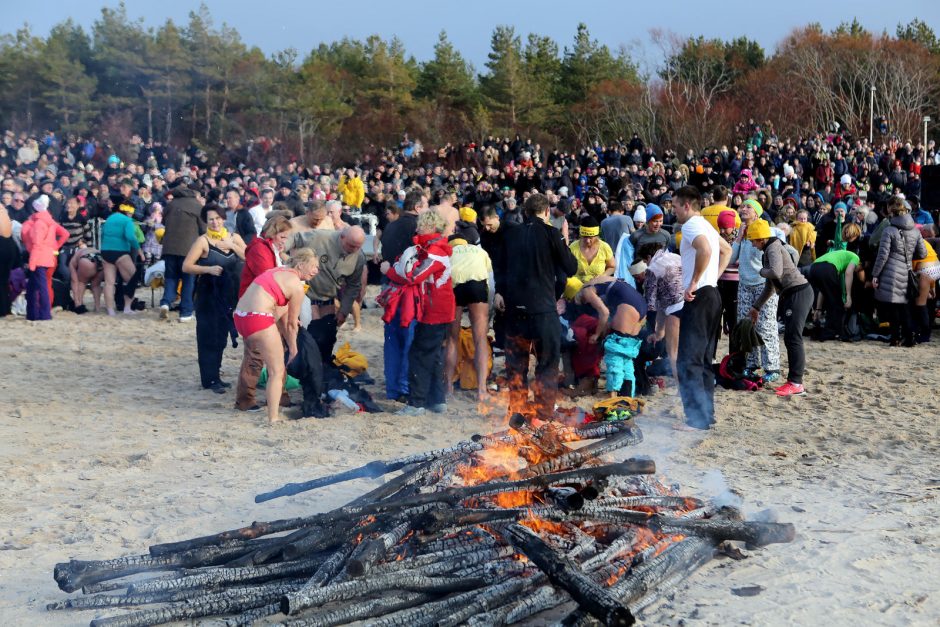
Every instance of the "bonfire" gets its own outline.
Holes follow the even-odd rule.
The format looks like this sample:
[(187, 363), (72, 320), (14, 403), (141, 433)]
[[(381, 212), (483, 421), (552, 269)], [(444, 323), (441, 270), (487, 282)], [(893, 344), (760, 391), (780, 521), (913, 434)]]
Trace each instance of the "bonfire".
[(679, 494), (678, 487), (657, 476), (653, 460), (632, 458), (612, 463), (604, 457), (642, 442), (642, 434), (632, 418), (570, 425), (515, 413), (504, 431), (473, 437), (454, 446), (364, 466), (258, 495), (257, 503), (292, 495), (353, 479), (401, 473), (339, 509), (303, 517), (262, 522), (216, 534), (150, 547), (150, 554), (99, 561), (72, 561), (55, 566), (54, 578), (62, 590), (83, 595), (49, 604), (49, 609), (135, 608), (91, 621), (93, 627), (135, 627), (217, 616), (228, 625), (273, 624), (320, 627), (358, 622), (374, 626), (543, 624), (553, 619), (565, 625), (630, 625), (636, 615), (736, 540), (753, 547), (793, 540), (794, 528), (790, 524), (743, 521), (740, 511)]

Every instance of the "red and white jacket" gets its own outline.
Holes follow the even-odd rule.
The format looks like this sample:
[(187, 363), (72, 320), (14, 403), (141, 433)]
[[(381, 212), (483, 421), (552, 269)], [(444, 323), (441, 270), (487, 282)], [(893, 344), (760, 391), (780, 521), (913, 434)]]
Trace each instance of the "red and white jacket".
[(455, 300), (451, 275), (451, 246), (442, 235), (438, 234), (417, 235), (412, 239), (415, 245), (405, 250), (386, 273), (393, 286), (386, 294), (386, 308), (383, 320), (388, 323), (400, 312), (400, 326), (407, 326), (415, 319), (424, 324), (439, 324), (453, 322), (455, 315)]

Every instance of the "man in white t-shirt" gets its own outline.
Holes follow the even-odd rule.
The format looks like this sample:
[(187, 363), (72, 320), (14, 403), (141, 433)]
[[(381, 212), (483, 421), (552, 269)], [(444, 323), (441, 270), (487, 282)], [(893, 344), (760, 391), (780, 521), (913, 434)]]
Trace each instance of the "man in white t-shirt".
[(677, 190), (674, 196), (674, 210), (682, 235), (680, 251), (685, 305), (682, 309), (677, 360), (677, 377), (686, 420), (683, 430), (708, 429), (714, 422), (714, 394), (715, 376), (712, 368), (721, 320), (722, 304), (717, 285), (718, 279), (730, 260), (731, 248), (701, 214), (702, 196), (695, 187), (687, 186)]
[(261, 233), (265, 222), (267, 213), (271, 211), (275, 194), (274, 189), (265, 187), (261, 192), (259, 204), (252, 207), (248, 210), (255, 225), (256, 232)]

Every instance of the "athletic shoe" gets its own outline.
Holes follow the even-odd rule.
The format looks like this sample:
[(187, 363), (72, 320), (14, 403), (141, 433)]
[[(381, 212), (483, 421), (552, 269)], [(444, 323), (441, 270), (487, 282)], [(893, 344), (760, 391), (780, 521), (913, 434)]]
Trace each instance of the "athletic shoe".
[(220, 380), (218, 380), (217, 383), (226, 389), (231, 388), (231, 383)]
[(396, 415), (403, 416), (409, 416), (413, 417), (425, 415), (426, 411), (423, 407), (416, 407), (407, 405), (395, 413)]
[(164, 304), (160, 304), (160, 319), (164, 320), (168, 319), (169, 311), (169, 306)]
[(430, 411), (434, 413), (443, 413), (447, 411), (447, 403), (440, 403), (431, 406)]
[(257, 404), (252, 405), (252, 406), (245, 409), (241, 409), (236, 406), (235, 409), (241, 411), (254, 413), (263, 411), (263, 407)]
[(226, 388), (219, 381), (215, 381), (210, 385), (208, 389), (210, 389), (214, 392), (218, 394), (223, 394), (226, 392)]
[(779, 396), (784, 397), (805, 395), (805, 387), (801, 384), (793, 383), (788, 381), (787, 383), (775, 389), (775, 393)]
[(190, 314), (192, 315), (184, 316), (180, 316), (179, 321), (181, 323), (185, 323), (190, 322), (194, 320), (194, 315)]
[(770, 371), (766, 373), (761, 377), (764, 384), (774, 383), (780, 380), (781, 376), (779, 372), (775, 371)]

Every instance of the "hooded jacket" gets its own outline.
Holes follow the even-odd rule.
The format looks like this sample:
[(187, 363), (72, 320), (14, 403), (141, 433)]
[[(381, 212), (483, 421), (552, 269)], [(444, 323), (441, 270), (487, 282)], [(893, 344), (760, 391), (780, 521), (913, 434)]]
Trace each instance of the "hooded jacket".
[(872, 271), (872, 277), (879, 279), (879, 284), (875, 291), (875, 299), (881, 302), (901, 304), (908, 302), (907, 295), (908, 274), (911, 269), (912, 259), (925, 257), (927, 251), (920, 231), (916, 229), (914, 221), (909, 214), (901, 214), (891, 218), (881, 237), (877, 256)]
[(172, 255), (185, 256), (197, 238), (207, 229), (200, 216), (202, 206), (196, 197), (194, 192), (183, 185), (179, 185), (172, 190), (174, 198), (166, 207), (164, 214), (165, 231), (162, 241), (163, 255)]
[(454, 320), (456, 307), (451, 275), (451, 259), (452, 247), (441, 234), (426, 234), (413, 237), (414, 245), (405, 250), (385, 274), (399, 288), (390, 294), (383, 320), (388, 323), (393, 319), (396, 311), (400, 311), (400, 325), (406, 327), (415, 319), (424, 324), (438, 324), (449, 323)]
[(358, 177), (348, 177), (344, 175), (340, 180), (337, 189), (342, 196), (343, 203), (351, 207), (360, 208), (365, 196), (364, 182)]
[(27, 221), (22, 225), (21, 236), (22, 241), (29, 255), (29, 269), (33, 271), (40, 267), (50, 268), (56, 266), (56, 253), (65, 243), (69, 237), (69, 232), (63, 227), (54, 221), (48, 211), (40, 211), (31, 215)]

